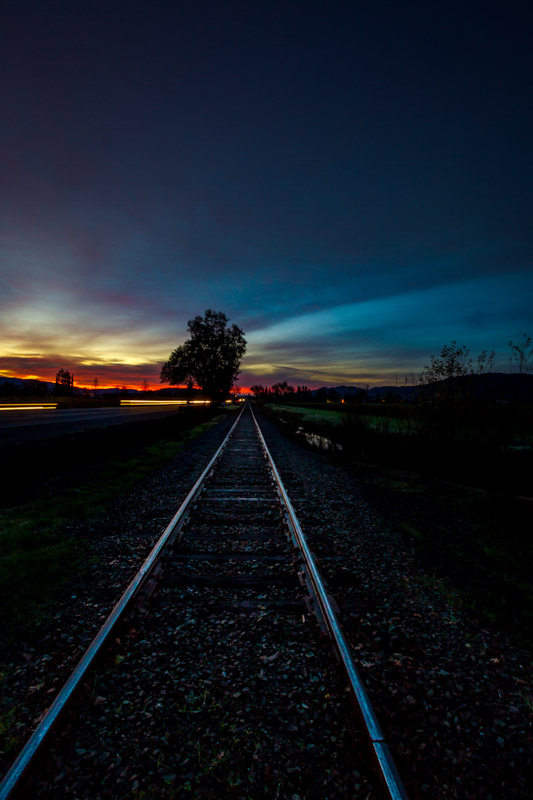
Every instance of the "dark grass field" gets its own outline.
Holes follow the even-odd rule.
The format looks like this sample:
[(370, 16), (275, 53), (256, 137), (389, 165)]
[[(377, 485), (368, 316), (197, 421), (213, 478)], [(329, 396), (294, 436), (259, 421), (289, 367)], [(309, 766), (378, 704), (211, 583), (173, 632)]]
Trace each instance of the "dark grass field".
[(218, 410), (192, 409), (176, 416), (29, 444), (3, 452), (3, 460), (9, 467), (2, 487), (0, 513), (0, 608), (4, 642), (37, 629), (66, 581), (72, 580), (86, 565), (84, 540), (65, 531), (65, 524), (78, 520), (99, 520), (110, 502), (172, 459), (189, 439), (199, 434), (216, 421), (220, 414)]
[(375, 472), (368, 476), (361, 468), (358, 474), (364, 486), (365, 496), (381, 514), (384, 524), (398, 526), (404, 539), (410, 546), (428, 580), (444, 594), (455, 594), (455, 601), (471, 610), (482, 625), (491, 625), (521, 641), (528, 641), (533, 647), (533, 585), (530, 566), (533, 560), (533, 541), (531, 535), (533, 519), (533, 502), (492, 492), (477, 491), (464, 487), (412, 476), (397, 477)]
[[(402, 418), (392, 409), (379, 409), (370, 425), (371, 408), (365, 415), (355, 415), (346, 410), (336, 411), (330, 406), (316, 409), (270, 406), (270, 414), (283, 422), (283, 431), (301, 440), (303, 432), (314, 432), (339, 444), (344, 448), (331, 455), (347, 464), (363, 487), (365, 496), (382, 524), (400, 531), (407, 545), (411, 548), (428, 583), (473, 613), (481, 625), (490, 626), (533, 648), (533, 579), (531, 573), (533, 558), (533, 493), (531, 483), (533, 471), (533, 451), (527, 446), (517, 446), (512, 438), (508, 447), (483, 448), (474, 436), (447, 440), (420, 433), (415, 427), (401, 433)], [(387, 417), (392, 424), (382, 425)]]

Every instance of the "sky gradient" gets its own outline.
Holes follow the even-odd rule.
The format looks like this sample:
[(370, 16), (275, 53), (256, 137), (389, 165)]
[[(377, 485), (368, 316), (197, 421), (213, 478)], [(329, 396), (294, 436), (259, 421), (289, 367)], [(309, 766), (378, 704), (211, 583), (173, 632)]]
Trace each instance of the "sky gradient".
[(248, 346), (239, 383), (286, 381), (311, 385), (388, 384), (420, 371), (430, 356), (453, 339), (473, 351), (496, 349), (496, 369), (509, 370), (509, 342), (533, 331), (532, 16), (527, 3), (423, 2), (203, 2), (67, 2), (8, 0), (3, 8), (0, 41), (0, 327), (0, 375), (52, 379), (60, 367), (73, 371), (77, 383), (139, 387), (144, 379), (158, 389), (160, 365), (186, 337), (187, 320), (209, 307), (223, 312), (245, 330)]

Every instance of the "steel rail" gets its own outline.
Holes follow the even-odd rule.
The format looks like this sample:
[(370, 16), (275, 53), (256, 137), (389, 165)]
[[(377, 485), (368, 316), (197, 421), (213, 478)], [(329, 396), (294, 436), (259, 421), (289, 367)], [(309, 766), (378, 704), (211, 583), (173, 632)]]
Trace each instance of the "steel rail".
[(352, 657), (350, 650), (324, 586), (305, 536), (258, 423), (250, 405), (250, 410), (257, 430), (287, 512), (290, 527), (305, 560), (308, 574), (324, 620), (349, 682), (349, 687), (364, 725), (381, 781), (391, 800), (409, 800), (364, 685)]
[(110, 634), (145, 584), (158, 558), (174, 532), (185, 516), (190, 506), (202, 489), (206, 478), (232, 435), (244, 411), (244, 406), (230, 430), (174, 516), (137, 573), (113, 608), (111, 612), (73, 671), (44, 715), (41, 721), (30, 737), (4, 777), (0, 785), (0, 800), (7, 800), (12, 797), (29, 768), (32, 761), (48, 739), (55, 724), (85, 677), (89, 669), (109, 638)]

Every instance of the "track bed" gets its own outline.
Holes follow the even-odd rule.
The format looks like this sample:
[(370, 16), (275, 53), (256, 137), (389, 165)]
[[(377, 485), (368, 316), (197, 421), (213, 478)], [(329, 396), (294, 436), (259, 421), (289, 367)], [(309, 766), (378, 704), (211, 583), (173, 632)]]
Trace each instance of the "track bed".
[[(309, 576), (252, 416), (247, 409), (183, 516), (177, 521), (145, 588), (141, 607), (115, 630), (97, 668), (84, 676), (86, 690), (71, 714), (67, 726), (63, 721), (39, 768), (32, 766), (30, 784), (23, 790), (36, 797), (117, 798), (122, 797), (367, 798), (381, 797), (364, 733), (354, 717), (345, 676), (334, 656), (323, 625), (312, 612), (317, 600), (309, 594)], [(348, 604), (358, 601), (349, 591)]]

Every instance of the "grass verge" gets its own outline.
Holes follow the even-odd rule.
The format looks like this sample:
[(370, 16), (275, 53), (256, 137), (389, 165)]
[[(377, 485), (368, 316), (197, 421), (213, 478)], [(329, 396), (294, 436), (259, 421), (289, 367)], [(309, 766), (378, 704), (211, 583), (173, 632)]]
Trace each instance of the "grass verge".
[[(272, 412), (284, 422), (284, 433), (292, 434), (298, 425), (332, 439), (344, 446), (341, 458), (361, 482), (366, 498), (380, 518), (382, 526), (400, 531), (416, 560), (421, 578), (447, 598), (453, 598), (470, 611), (485, 626), (490, 625), (520, 641), (533, 646), (533, 579), (530, 566), (533, 560), (533, 501), (507, 494), (494, 482), (495, 488), (487, 491), (459, 484), (466, 478), (455, 461), (446, 472), (437, 468), (432, 476), (429, 466), (442, 466), (404, 457), (400, 439), (391, 428), (388, 434), (372, 432), (370, 439), (361, 424), (352, 426), (327, 425), (323, 410), (307, 418), (291, 409), (272, 406)], [(506, 463), (504, 453), (498, 467), (503, 472)], [(415, 473), (417, 468), (426, 474)]]
[(386, 476), (385, 471), (369, 473), (359, 466), (357, 472), (367, 499), (377, 511), (384, 525), (400, 530), (404, 540), (411, 548), (421, 572), (430, 583), (447, 598), (451, 596), (474, 615), (483, 626), (491, 625), (522, 643), (533, 644), (533, 584), (530, 567), (533, 557), (533, 541), (530, 534), (533, 521), (533, 505), (521, 499), (452, 485), (439, 481), (411, 476), (402, 478)]
[(281, 404), (270, 404), (268, 408), (276, 414), (282, 414), (290, 418), (304, 422), (315, 422), (320, 424), (341, 425), (344, 418), (343, 412), (336, 410), (315, 409), (307, 407), (301, 407), (289, 406)]
[(369, 430), (384, 434), (393, 433), (405, 435), (411, 434), (420, 429), (420, 422), (407, 415), (399, 416), (394, 415), (394, 407), (379, 407), (375, 409), (371, 406), (365, 406), (363, 409), (348, 405), (330, 409), (314, 408), (303, 406), (276, 404), (270, 404), (269, 409), (276, 414), (292, 421), (307, 425), (330, 426), (338, 430), (350, 426), (360, 430), (362, 425)]
[(78, 472), (75, 479), (69, 482), (68, 488), (56, 488), (51, 496), (47, 494), (25, 503), (0, 511), (0, 612), (3, 623), (2, 637), (6, 643), (17, 637), (32, 635), (48, 615), (54, 599), (66, 584), (82, 574), (87, 564), (86, 554), (87, 546), (84, 540), (63, 528), (71, 520), (94, 521), (105, 513), (106, 506), (151, 473), (167, 464), (183, 447), (188, 440), (199, 435), (217, 422), (220, 415), (194, 425), (174, 432), (171, 438), (159, 438), (138, 448), (133, 452), (129, 449), (96, 465), (92, 464), (88, 472)]

